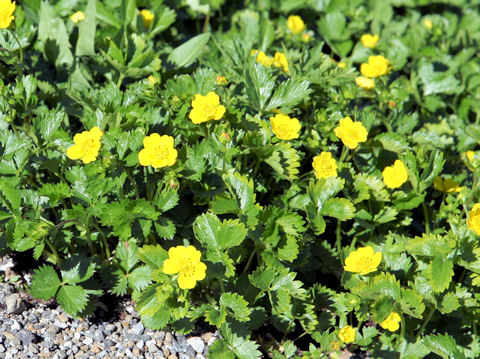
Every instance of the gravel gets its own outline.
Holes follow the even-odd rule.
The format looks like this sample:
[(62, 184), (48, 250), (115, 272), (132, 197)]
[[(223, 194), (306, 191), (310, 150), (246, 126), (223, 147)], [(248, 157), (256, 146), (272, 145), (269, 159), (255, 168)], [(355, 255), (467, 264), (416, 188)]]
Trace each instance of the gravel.
[[(144, 326), (134, 308), (134, 304), (130, 301), (121, 302), (116, 313), (102, 319), (96, 318), (83, 320), (73, 318), (51, 302), (47, 302), (35, 300), (20, 292), (12, 284), (0, 282), (0, 358), (11, 359), (45, 358), (60, 359), (72, 358), (77, 359), (101, 358), (105, 359), (130, 358), (155, 359), (159, 358), (172, 359), (206, 358), (208, 347), (218, 337), (218, 333), (204, 332), (195, 336), (149, 329)], [(8, 257), (0, 258), (0, 274), (3, 268), (11, 269)]]

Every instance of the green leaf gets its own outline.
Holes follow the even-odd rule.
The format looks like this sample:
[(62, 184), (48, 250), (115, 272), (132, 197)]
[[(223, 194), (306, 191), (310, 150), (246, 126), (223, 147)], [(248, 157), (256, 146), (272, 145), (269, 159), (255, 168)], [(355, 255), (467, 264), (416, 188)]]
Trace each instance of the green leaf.
[(61, 273), (63, 281), (71, 284), (75, 284), (83, 282), (89, 279), (94, 274), (96, 265), (90, 258), (85, 257), (81, 255), (75, 255), (62, 261), (60, 268)]
[(152, 269), (148, 266), (140, 266), (136, 268), (129, 274), (128, 279), (129, 286), (139, 291), (151, 284), (152, 280)]
[(298, 256), (299, 252), (299, 247), (297, 241), (297, 239), (293, 236), (287, 235), (286, 238), (287, 238), (285, 243), (283, 246), (279, 246), (277, 249), (278, 258), (281, 260), (285, 260), (289, 262), (293, 262)]
[(227, 341), (223, 339), (218, 339), (214, 341), (214, 342), (209, 348), (209, 352), (208, 357), (212, 359), (232, 359), (233, 352), (232, 354), (231, 348)]
[(253, 64), (249, 63), (246, 67), (245, 77), (246, 83), (246, 92), (251, 105), (258, 111), (263, 111), (270, 97), (275, 86), (275, 82), (272, 76), (269, 72), (269, 70), (260, 64), (255, 63)]
[(265, 111), (270, 111), (276, 109), (281, 109), (284, 113), (288, 111), (299, 103), (305, 98), (309, 95), (312, 90), (308, 88), (310, 84), (307, 80), (301, 81), (288, 79), (288, 80), (281, 83), (275, 90), (268, 104), (265, 109)]
[(68, 313), (74, 315), (83, 310), (87, 304), (88, 300), (87, 294), (84, 288), (77, 286), (64, 285), (59, 288), (56, 298), (59, 303), (64, 310)]
[(249, 309), (248, 304), (242, 296), (236, 293), (222, 293), (221, 297), (219, 302), (221, 307), (225, 308), (228, 312), (232, 314), (233, 318), (239, 321), (244, 322), (249, 321), (249, 317), (251, 312), (250, 307)]
[(285, 142), (281, 142), (276, 145), (270, 157), (269, 157), (264, 161), (267, 163), (275, 170), (278, 176), (282, 179), (286, 179), (292, 181), (298, 177), (298, 175), (300, 164), (300, 157), (297, 152), (289, 143)]
[(271, 269), (268, 268), (263, 270), (262, 269), (258, 269), (248, 276), (251, 284), (256, 287), (264, 291), (266, 291), (270, 290), (270, 287), (272, 283), (276, 276), (276, 272)]
[(179, 196), (177, 192), (173, 191), (163, 190), (163, 191), (157, 194), (152, 202), (161, 212), (165, 212), (173, 208), (178, 204), (179, 200)]
[(418, 319), (422, 319), (422, 315), (425, 309), (425, 305), (423, 302), (423, 297), (412, 289), (406, 289), (402, 288), (401, 300), (399, 301), (402, 311), (403, 312), (408, 315)]
[(439, 307), (439, 311), (443, 314), (451, 313), (452, 312), (456, 310), (460, 307), (460, 303), (459, 300), (455, 294), (448, 292), (441, 298), (441, 302)]
[(253, 181), (247, 177), (243, 176), (239, 173), (234, 171), (229, 171), (228, 173), (223, 175), (222, 177), (225, 183), (231, 187), (236, 196), (236, 198), (239, 208), (243, 211), (247, 209), (255, 203), (255, 196), (254, 192)]
[(157, 222), (154, 223), (156, 231), (159, 236), (166, 239), (172, 239), (176, 233), (176, 229), (174, 224), (171, 220), (161, 216), (162, 217), (159, 217)]
[(34, 271), (32, 278), (32, 282), (30, 290), (32, 295), (36, 298), (47, 300), (54, 297), (61, 283), (53, 267), (45, 265)]
[(138, 249), (134, 241), (130, 240), (131, 241), (127, 241), (119, 242), (115, 252), (115, 257), (119, 262), (120, 265), (128, 274), (135, 265), (139, 261), (137, 253)]
[(440, 356), (444, 359), (448, 359), (452, 358), (459, 359), (466, 359), (464, 353), (460, 352), (455, 341), (451, 336), (447, 334), (442, 335), (431, 335), (423, 337), (423, 344), (434, 353)]
[(168, 258), (168, 252), (159, 245), (146, 245), (138, 250), (138, 257), (141, 261), (145, 263), (153, 269), (163, 268), (163, 264), (164, 260)]
[(207, 213), (197, 217), (194, 226), (194, 232), (196, 237), (205, 247), (214, 248), (221, 251), (237, 246), (245, 239), (247, 232), (245, 225), (237, 220), (224, 220), (222, 223), (214, 213)]
[(168, 7), (162, 5), (162, 8), (156, 11), (155, 14), (156, 19), (155, 20), (154, 28), (150, 31), (149, 35), (153, 37), (154, 36), (162, 32), (172, 25), (175, 21), (176, 17), (176, 12)]
[(88, 0), (87, 6), (85, 12), (85, 20), (79, 24), (79, 32), (76, 49), (75, 56), (95, 56), (94, 44), (95, 42), (96, 20), (96, 0)]
[(355, 212), (355, 208), (353, 204), (347, 199), (343, 198), (329, 198), (324, 204), (321, 210), (321, 214), (336, 218), (340, 220), (345, 220), (353, 218)]
[(211, 325), (219, 326), (225, 322), (227, 313), (225, 307), (221, 307), (218, 309), (214, 308), (210, 308), (206, 310), (205, 317), (206, 321)]
[(433, 151), (431, 152), (427, 168), (423, 172), (420, 179), (421, 179), (420, 188), (420, 192), (422, 192), (428, 188), (432, 185), (435, 178), (440, 175), (443, 169), (443, 166), (445, 162), (443, 153), (439, 151)]
[(120, 296), (122, 296), (126, 294), (128, 289), (128, 278), (124, 272), (119, 268), (115, 269), (111, 274), (114, 279), (113, 280), (112, 286), (110, 291), (115, 295)]
[(384, 149), (393, 152), (398, 153), (402, 153), (408, 150), (409, 148), (408, 142), (406, 141), (404, 136), (399, 135), (395, 133), (386, 132), (376, 136), (374, 139), (381, 142)]
[(210, 38), (210, 33), (204, 33), (194, 37), (176, 48), (172, 51), (168, 57), (168, 61), (172, 62), (178, 67), (184, 67), (188, 66), (194, 62), (201, 54), (205, 46), (208, 42)]
[(427, 272), (427, 277), (433, 290), (437, 292), (442, 292), (447, 289), (452, 279), (453, 275), (453, 264), (452, 260), (440, 257), (434, 257), (433, 261), (428, 265)]

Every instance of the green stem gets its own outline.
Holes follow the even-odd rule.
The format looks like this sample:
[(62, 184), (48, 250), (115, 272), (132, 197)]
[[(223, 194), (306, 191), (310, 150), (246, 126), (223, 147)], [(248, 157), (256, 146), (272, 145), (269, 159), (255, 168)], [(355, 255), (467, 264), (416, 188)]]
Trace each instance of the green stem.
[(137, 185), (134, 179), (130, 173), (130, 171), (126, 168), (125, 167), (125, 172), (127, 176), (131, 182), (134, 187), (136, 194), (136, 199), (139, 199), (140, 197), (140, 193)]
[(45, 237), (45, 241), (51, 250), (55, 258), (56, 262), (55, 264), (59, 264), (61, 261), (61, 259), (57, 250), (53, 244), (48, 237)]
[(123, 74), (119, 74), (119, 76), (116, 86), (117, 84), (117, 88), (120, 88), (124, 79), (125, 78)]
[(102, 241), (105, 251), (105, 257), (107, 260), (110, 259), (111, 255), (111, 252), (110, 252), (107, 239), (103, 231), (94, 220), (93, 224), (99, 233), (102, 239)]
[(428, 213), (428, 210), (426, 205), (424, 201), (422, 204), (424, 214), (425, 224), (425, 228), (426, 234), (430, 234), (430, 221)]
[(403, 316), (401, 316), (401, 331), (400, 335), (397, 339), (396, 343), (397, 347), (398, 348), (400, 344), (405, 337), (405, 320)]
[(254, 256), (256, 253), (256, 249), (254, 249), (251, 253), (249, 257), (246, 265), (242, 273), (246, 273), (247, 271), (250, 267), (253, 260)]
[(342, 248), (341, 245), (341, 221), (339, 220), (337, 220), (336, 239), (336, 246), (340, 261), (343, 266), (344, 261)]
[(203, 28), (203, 32), (205, 33), (208, 32), (208, 28), (210, 20), (210, 12), (207, 12)]
[(23, 50), (20, 42), (15, 32), (11, 29), (9, 29), (16, 41), (18, 45), (19, 49), (20, 58), (20, 62), (23, 63)]
[(426, 326), (429, 322), (430, 321), (435, 310), (433, 307), (430, 307), (430, 309), (421, 326), (417, 332), (415, 336), (415, 339), (419, 339), (418, 338), (422, 333)]

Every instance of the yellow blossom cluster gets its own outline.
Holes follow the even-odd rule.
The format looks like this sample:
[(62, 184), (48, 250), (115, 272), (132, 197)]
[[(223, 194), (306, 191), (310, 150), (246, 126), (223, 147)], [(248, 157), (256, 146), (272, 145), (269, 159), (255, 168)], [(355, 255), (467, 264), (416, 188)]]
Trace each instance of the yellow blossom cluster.
[(86, 18), (86, 17), (83, 11), (78, 11), (74, 13), (70, 16), (70, 20), (75, 24), (79, 24), (78, 23), (85, 20)]
[(330, 152), (323, 152), (318, 156), (314, 156), (312, 166), (315, 172), (316, 178), (321, 179), (319, 178), (337, 177), (337, 165), (335, 160)]
[(281, 68), (285, 73), (289, 73), (289, 66), (287, 58), (285, 54), (280, 52), (276, 52), (273, 58), (267, 55), (264, 51), (261, 51), (254, 49), (250, 52), (252, 56), (256, 56), (256, 61), (262, 65), (266, 67), (271, 67), (272, 65), (277, 68)]
[(341, 328), (338, 334), (339, 339), (344, 343), (346, 344), (351, 343), (355, 341), (356, 331), (357, 330), (349, 325), (348, 325)]
[(360, 69), (361, 74), (366, 77), (370, 78), (374, 78), (382, 76), (387, 74), (391, 71), (390, 61), (381, 55), (377, 55), (375, 56), (369, 56), (368, 63), (362, 63)]
[(401, 318), (399, 314), (398, 313), (393, 311), (389, 314), (385, 320), (380, 323), (380, 326), (384, 329), (386, 329), (392, 332), (393, 332), (399, 329), (399, 323), (401, 322)]
[(366, 47), (371, 49), (375, 48), (378, 43), (379, 39), (379, 35), (372, 35), (368, 33), (363, 35), (362, 35), (360, 40), (361, 40), (362, 45)]
[(402, 186), (408, 179), (408, 175), (407, 168), (401, 160), (396, 160), (392, 166), (385, 167), (382, 173), (383, 177), (383, 181), (388, 188), (397, 188)]
[(177, 151), (174, 147), (174, 141), (173, 137), (166, 135), (161, 136), (157, 133), (154, 133), (149, 136), (145, 137), (143, 141), (144, 148), (139, 152), (138, 157), (140, 165), (145, 166), (151, 166), (155, 168), (159, 168), (168, 166), (172, 166), (175, 164), (177, 156)]
[(338, 126), (334, 130), (335, 135), (342, 140), (343, 144), (350, 149), (355, 149), (360, 142), (365, 142), (367, 139), (368, 132), (361, 122), (355, 122), (348, 116), (341, 119)]
[(89, 131), (84, 131), (75, 135), (73, 139), (75, 144), (67, 149), (67, 157), (73, 160), (81, 159), (85, 164), (91, 163), (97, 159), (98, 153), (101, 146), (100, 140), (103, 136), (103, 132), (99, 127), (94, 127)]
[(145, 28), (150, 28), (152, 25), (153, 20), (155, 16), (153, 12), (147, 9), (141, 9), (143, 10), (139, 11), (140, 15), (142, 16), (143, 24)]
[(205, 96), (200, 94), (196, 94), (191, 104), (192, 105), (192, 109), (189, 114), (190, 119), (194, 124), (198, 124), (212, 120), (220, 120), (224, 115), (226, 110), (224, 106), (220, 104), (220, 99), (218, 95), (214, 92), (210, 92)]
[(306, 28), (306, 26), (303, 20), (300, 16), (296, 15), (290, 15), (287, 20), (287, 26), (290, 31), (294, 34), (301, 34)]
[(475, 203), (472, 208), (469, 214), (467, 221), (467, 225), (470, 230), (474, 231), (476, 235), (480, 236), (480, 203)]

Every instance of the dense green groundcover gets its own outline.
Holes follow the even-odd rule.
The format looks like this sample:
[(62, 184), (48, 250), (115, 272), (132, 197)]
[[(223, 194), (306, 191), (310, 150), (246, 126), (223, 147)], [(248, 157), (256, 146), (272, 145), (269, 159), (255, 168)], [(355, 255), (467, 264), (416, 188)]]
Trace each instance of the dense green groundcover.
[[(217, 326), (222, 336), (210, 349), (210, 358), (296, 357), (333, 358), (343, 349), (369, 351), (372, 358), (480, 358), (478, 329), (480, 310), (480, 211), (479, 207), (480, 143), (480, 17), (478, 0), (429, 1), (425, 0), (107, 0), (17, 1), (11, 24), (4, 10), (11, 0), (0, 0), (0, 249), (32, 255), (33, 282), (29, 290), (35, 298), (55, 298), (70, 315), (87, 316), (94, 312), (96, 299), (106, 293), (132, 297), (146, 326), (188, 333), (196, 324)], [(274, 339), (258, 335), (270, 332)], [(347, 127), (348, 117), (356, 124)]]

